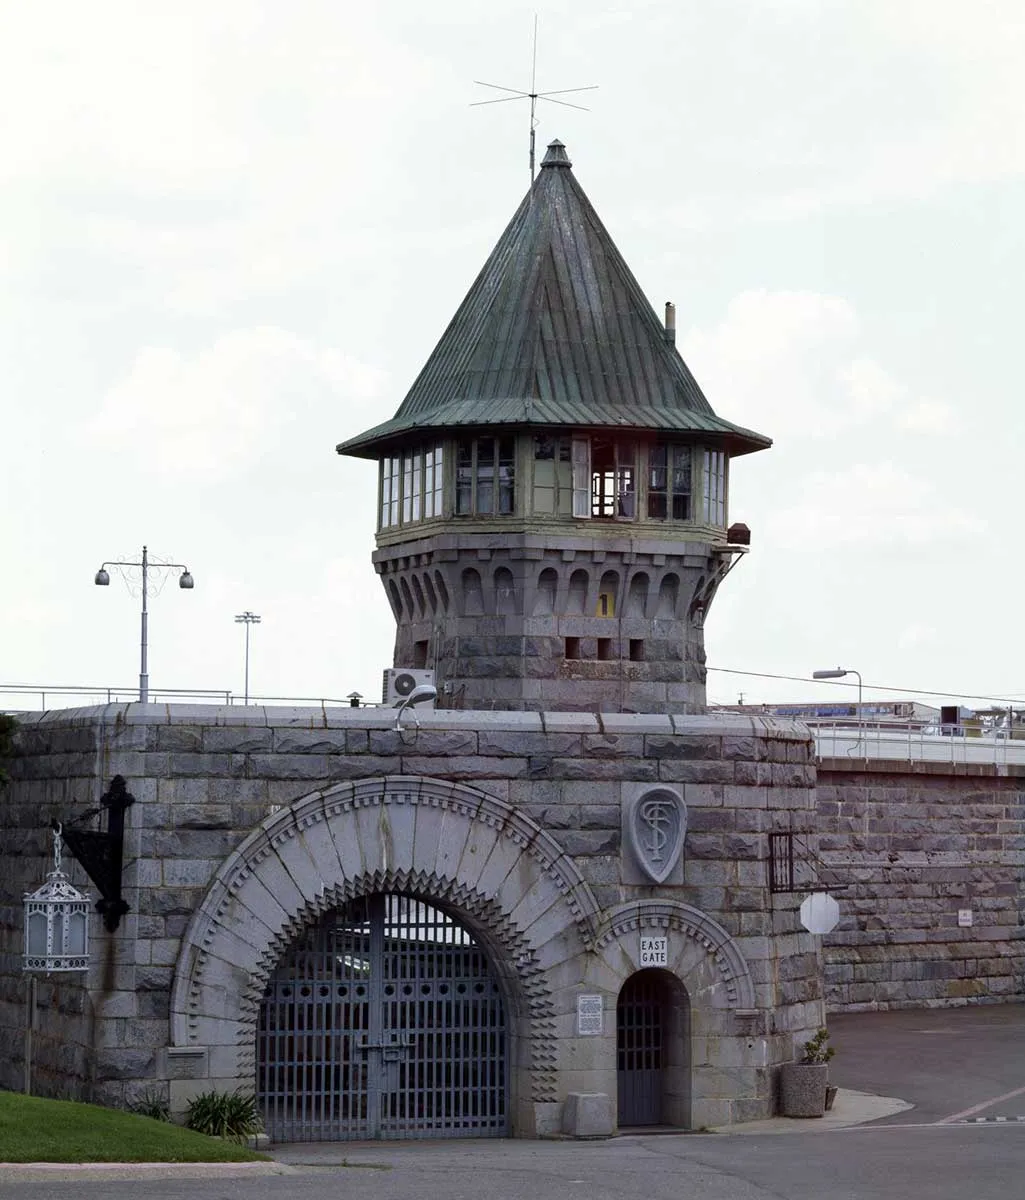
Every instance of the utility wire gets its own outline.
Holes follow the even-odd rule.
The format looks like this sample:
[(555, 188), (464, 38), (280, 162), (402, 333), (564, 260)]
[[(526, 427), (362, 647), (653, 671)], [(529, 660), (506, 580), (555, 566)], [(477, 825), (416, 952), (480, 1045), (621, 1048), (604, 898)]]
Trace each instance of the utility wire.
[[(912, 695), (981, 700), (1004, 704), (1022, 703), (1022, 697), (1000, 697), (971, 692), (937, 691), (922, 689), (914, 689), (865, 683), (862, 689), (891, 692)], [(710, 671), (758, 678), (818, 684), (824, 681), (808, 679), (808, 677), (739, 670), (719, 667), (706, 667)], [(829, 681), (843, 687), (857, 688), (858, 684), (854, 682)]]

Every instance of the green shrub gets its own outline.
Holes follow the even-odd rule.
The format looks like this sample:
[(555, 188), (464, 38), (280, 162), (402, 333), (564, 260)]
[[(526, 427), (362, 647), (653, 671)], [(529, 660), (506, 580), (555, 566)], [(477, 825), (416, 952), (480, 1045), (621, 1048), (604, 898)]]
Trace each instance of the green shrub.
[(826, 1064), (835, 1054), (835, 1048), (827, 1045), (830, 1036), (825, 1026), (821, 1027), (812, 1038), (804, 1043), (803, 1057), (799, 1060), (802, 1064)]
[(230, 1093), (211, 1091), (196, 1096), (188, 1104), (185, 1123), (189, 1129), (211, 1136), (219, 1137), (241, 1143), (260, 1132), (261, 1122), (255, 1097), (239, 1091)]
[(130, 1112), (153, 1119), (164, 1121), (170, 1121), (170, 1108), (167, 1099), (157, 1090), (148, 1089), (140, 1098), (129, 1106)]

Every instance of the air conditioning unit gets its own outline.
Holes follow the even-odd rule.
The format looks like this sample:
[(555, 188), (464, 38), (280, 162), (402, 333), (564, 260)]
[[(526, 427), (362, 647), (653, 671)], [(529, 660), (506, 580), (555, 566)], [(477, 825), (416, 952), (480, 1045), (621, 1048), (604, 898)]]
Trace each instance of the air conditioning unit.
[[(384, 704), (393, 706), (409, 696), (417, 686), (434, 685), (435, 673), (431, 669), (390, 668), (384, 670), (382, 697)], [(419, 707), (434, 708), (434, 701), (430, 700)]]

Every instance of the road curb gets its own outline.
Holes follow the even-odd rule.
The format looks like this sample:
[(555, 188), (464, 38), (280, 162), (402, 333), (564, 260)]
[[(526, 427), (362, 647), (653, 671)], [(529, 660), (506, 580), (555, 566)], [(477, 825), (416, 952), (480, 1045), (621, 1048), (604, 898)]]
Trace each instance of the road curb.
[(150, 1179), (155, 1178), (203, 1179), (212, 1178), (252, 1177), (296, 1174), (295, 1168), (275, 1161), (220, 1163), (0, 1163), (0, 1182), (28, 1182), (41, 1179), (58, 1180)]

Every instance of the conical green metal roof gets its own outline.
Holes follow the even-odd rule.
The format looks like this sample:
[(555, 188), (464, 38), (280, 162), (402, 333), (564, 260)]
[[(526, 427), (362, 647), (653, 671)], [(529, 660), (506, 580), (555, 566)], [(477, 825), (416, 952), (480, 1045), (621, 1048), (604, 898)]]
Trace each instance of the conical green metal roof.
[(620, 429), (698, 435), (736, 455), (768, 447), (771, 439), (717, 417), (575, 178), (563, 143), (553, 141), (532, 186), (394, 417), (336, 447), (339, 453), (371, 458), (409, 439), (407, 435), (497, 426)]

